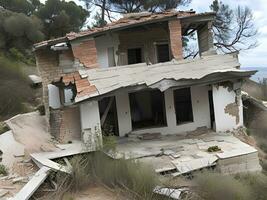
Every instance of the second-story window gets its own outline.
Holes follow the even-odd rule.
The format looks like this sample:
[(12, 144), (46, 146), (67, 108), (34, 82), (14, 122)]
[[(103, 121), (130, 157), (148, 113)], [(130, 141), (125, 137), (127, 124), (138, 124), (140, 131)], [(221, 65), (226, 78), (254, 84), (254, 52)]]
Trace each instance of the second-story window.
[(133, 64), (142, 63), (142, 48), (131, 48), (133, 49), (128, 49), (128, 64)]
[(169, 45), (165, 43), (166, 44), (158, 44), (156, 45), (157, 57), (157, 62), (159, 63), (163, 62), (167, 62), (170, 61)]

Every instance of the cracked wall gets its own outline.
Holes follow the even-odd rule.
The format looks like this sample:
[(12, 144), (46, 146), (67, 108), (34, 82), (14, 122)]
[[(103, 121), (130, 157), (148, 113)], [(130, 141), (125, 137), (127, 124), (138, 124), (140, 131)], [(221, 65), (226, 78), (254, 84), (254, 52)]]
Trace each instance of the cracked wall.
[(240, 91), (239, 89), (235, 90), (232, 89), (236, 86), (229, 82), (225, 82), (225, 83), (214, 85), (212, 86), (213, 92), (214, 111), (215, 117), (216, 131), (220, 132), (220, 131), (224, 132), (225, 131), (230, 131), (239, 127), (239, 126), (243, 126), (243, 107), (241, 99)]

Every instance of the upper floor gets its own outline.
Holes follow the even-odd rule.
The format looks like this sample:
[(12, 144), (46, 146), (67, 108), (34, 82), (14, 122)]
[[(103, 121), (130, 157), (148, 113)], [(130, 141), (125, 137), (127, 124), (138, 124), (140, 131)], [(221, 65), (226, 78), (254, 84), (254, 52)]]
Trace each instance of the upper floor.
[(167, 62), (173, 59), (179, 60), (184, 59), (185, 51), (184, 53), (185, 38), (194, 33), (197, 39), (197, 47), (200, 54), (213, 48), (213, 41), (211, 29), (211, 25), (214, 18), (214, 13), (207, 13), (197, 14), (193, 11), (185, 12), (172, 12), (154, 13), (135, 13), (126, 15), (117, 21), (109, 24), (102, 28), (96, 28), (78, 33), (72, 33), (68, 34), (64, 37), (42, 42), (34, 45), (37, 53), (37, 61), (38, 59), (38, 52), (47, 51), (52, 51), (57, 58), (57, 64), (59, 68), (64, 74), (86, 68), (94, 68), (98, 67), (103, 68), (141, 63), (154, 64), (163, 62)]

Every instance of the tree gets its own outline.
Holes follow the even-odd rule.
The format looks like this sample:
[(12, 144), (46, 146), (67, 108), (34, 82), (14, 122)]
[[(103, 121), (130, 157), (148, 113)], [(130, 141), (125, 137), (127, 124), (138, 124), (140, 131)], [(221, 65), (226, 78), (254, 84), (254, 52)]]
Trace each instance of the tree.
[(19, 13), (23, 13), (29, 16), (30, 15), (32, 15), (34, 11), (36, 11), (41, 5), (40, 1), (38, 0), (0, 0), (0, 6), (1, 6), (6, 9), (11, 11)]
[(256, 46), (257, 44), (255, 37), (257, 34), (257, 30), (254, 25), (253, 16), (251, 10), (247, 7), (243, 7), (239, 6), (235, 9), (230, 8), (229, 5), (224, 4), (218, 0), (214, 0), (211, 6), (210, 5), (211, 10), (215, 12), (216, 16), (215, 20), (213, 24), (214, 44), (218, 49), (225, 53), (233, 52), (243, 50), (250, 49)]
[(32, 44), (36, 42), (41, 41), (44, 37), (44, 36), (42, 32), (42, 24), (40, 20), (36, 17), (35, 16), (29, 17), (22, 13), (16, 13), (5, 9), (0, 11), (0, 47), (2, 50), (7, 51), (12, 48), (16, 48), (20, 50), (24, 51), (24, 49), (29, 49)]
[(174, 9), (181, 5), (185, 5), (189, 4), (192, 0), (80, 0), (86, 3), (87, 9), (91, 9), (93, 7), (97, 7), (100, 11), (96, 13), (94, 17), (96, 22), (95, 21), (94, 25), (103, 26), (107, 23), (105, 19), (108, 18), (111, 22), (112, 20), (112, 13), (117, 13), (121, 14), (146, 11), (153, 12), (163, 11), (165, 10)]
[(36, 12), (36, 15), (43, 21), (44, 25), (44, 32), (48, 40), (50, 38), (63, 36), (67, 33), (73, 31), (78, 32), (84, 25), (86, 21), (89, 14), (89, 12), (84, 9), (80, 6), (76, 5), (75, 2), (69, 1), (71, 2), (67, 2), (59, 0), (47, 0), (45, 4)]
[(117, 11), (124, 13), (140, 12), (144, 11), (155, 12), (168, 10), (177, 8), (179, 6), (183, 5), (187, 5), (192, 1), (190, 0), (110, 0), (110, 2), (114, 7)]

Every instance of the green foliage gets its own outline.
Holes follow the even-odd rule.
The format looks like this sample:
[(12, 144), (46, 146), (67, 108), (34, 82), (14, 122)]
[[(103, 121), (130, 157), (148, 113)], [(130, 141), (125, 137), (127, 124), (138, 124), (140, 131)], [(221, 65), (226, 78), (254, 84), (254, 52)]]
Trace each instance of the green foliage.
[(22, 74), (20, 70), (20, 64), (16, 62), (8, 60), (8, 59), (0, 56), (0, 91), (1, 95), (0, 102), (0, 120), (5, 119), (16, 114), (25, 112), (27, 110), (25, 106), (24, 102), (34, 102), (35, 97), (33, 91), (29, 86), (29, 84), (26, 79)]
[(6, 167), (2, 164), (0, 164), (0, 175), (4, 175), (4, 176), (8, 175), (8, 171)]
[(217, 146), (212, 146), (208, 148), (207, 151), (210, 152), (215, 152), (222, 151), (220, 150), (222, 149)]
[(236, 176), (236, 179), (242, 183), (243, 184), (248, 186), (249, 187), (252, 194), (254, 200), (266, 200), (267, 198), (267, 176), (264, 175), (260, 173), (251, 174), (253, 173), (248, 173), (246, 174), (240, 174)]
[(232, 8), (228, 5), (218, 0), (214, 0), (210, 7), (210, 9), (216, 13), (215, 21), (214, 21), (213, 25), (214, 41), (215, 39), (214, 45), (220, 50), (225, 53), (238, 51), (252, 48), (257, 45), (256, 37), (257, 33), (257, 30), (254, 25), (253, 15), (251, 9), (247, 7), (243, 7), (239, 6), (235, 9)]
[(108, 23), (106, 21), (101, 18), (101, 14), (98, 12), (97, 12), (94, 17), (94, 21), (92, 25), (94, 27), (101, 27), (106, 25)]
[(197, 176), (195, 182), (197, 186), (196, 192), (200, 197), (200, 199), (207, 200), (240, 200), (249, 200), (253, 199), (253, 196), (251, 195), (249, 186), (243, 184), (237, 180), (233, 177), (229, 176), (223, 176), (222, 174), (210, 173), (204, 172), (206, 173), (201, 174)]
[(73, 31), (77, 31), (76, 32), (80, 30), (84, 24), (89, 14), (87, 11), (80, 6), (76, 5), (73, 1), (68, 2), (59, 0), (47, 0), (45, 4), (36, 12), (36, 14), (43, 22), (45, 27), (44, 32), (47, 37), (47, 38), (56, 37), (62, 36), (69, 32)]
[(111, 3), (113, 7), (115, 7), (118, 12), (126, 13), (139, 12), (145, 11), (154, 12), (167, 10), (176, 8), (180, 5), (186, 5), (190, 3), (192, 1), (190, 0), (110, 0), (110, 5)]
[(267, 199), (267, 176), (261, 173), (251, 173), (239, 174), (235, 176), (229, 176), (221, 174), (204, 172), (204, 173), (198, 175), (194, 181), (196, 185), (196, 192), (199, 197), (192, 199), (212, 200), (216, 199), (217, 200), (249, 200), (253, 199), (254, 200), (263, 200)]
[(0, 11), (0, 49), (4, 50), (6, 53), (10, 48), (15, 48), (21, 51), (25, 51), (25, 48), (29, 49), (31, 45), (35, 42), (42, 40), (44, 35), (41, 31), (42, 27), (41, 23), (39, 19), (33, 16), (34, 17), (29, 17), (22, 13), (17, 13), (6, 10), (2, 11)]
[(8, 126), (4, 123), (0, 122), (0, 134), (7, 132), (9, 130)]
[(39, 0), (0, 0), (0, 5), (4, 8), (11, 11), (19, 13), (23, 13), (27, 15), (31, 15), (41, 4)]
[(116, 149), (117, 144), (117, 140), (115, 136), (103, 136), (103, 146), (104, 150), (111, 150), (115, 151)]
[(130, 197), (134, 199), (142, 199), (150, 200), (154, 199), (152, 193), (155, 186), (159, 184), (158, 179), (154, 171), (149, 167), (138, 162), (131, 160), (115, 160), (111, 159), (104, 154), (99, 152), (94, 152), (96, 153), (85, 154), (81, 156), (76, 156), (69, 160), (73, 168), (73, 172), (71, 176), (65, 175), (67, 174), (57, 173), (56, 177), (57, 183), (61, 189), (50, 198), (55, 198), (62, 199), (63, 193), (79, 191), (93, 183), (100, 182), (105, 185), (111, 188), (123, 190)]

